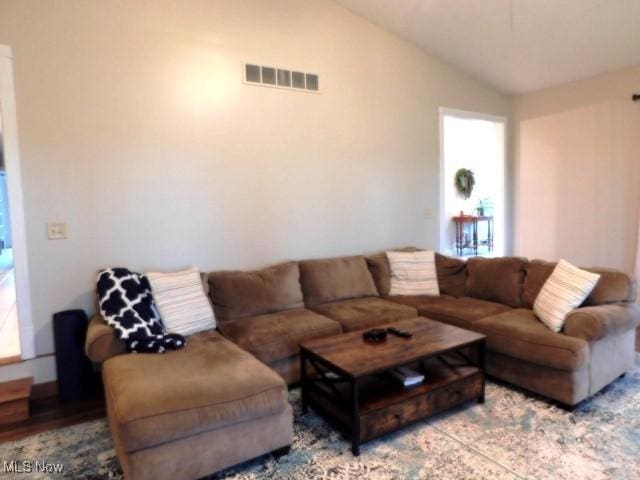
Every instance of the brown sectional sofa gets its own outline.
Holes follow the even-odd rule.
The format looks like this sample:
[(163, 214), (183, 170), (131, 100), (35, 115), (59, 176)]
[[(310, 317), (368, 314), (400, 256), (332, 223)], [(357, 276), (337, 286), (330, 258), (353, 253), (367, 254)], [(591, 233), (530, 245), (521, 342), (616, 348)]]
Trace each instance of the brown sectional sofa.
[(329, 336), (403, 319), (416, 317), (418, 313), (415, 308), (381, 299), (362, 255), (353, 257), (289, 262), (260, 270), (247, 272), (231, 271), (211, 272), (208, 277), (209, 294), (215, 310), (219, 330), (229, 339), (252, 354), (275, 370), (289, 383), (296, 383), (300, 379), (299, 344), (312, 339)]
[[(563, 333), (554, 333), (537, 319), (532, 310), (536, 296), (555, 267), (555, 263), (512, 257), (491, 259), (473, 258), (466, 262), (436, 255), (439, 284), (443, 285), (441, 297), (384, 297), (389, 300), (416, 307), (420, 315), (481, 333), (487, 336), (486, 368), (489, 375), (548, 397), (568, 406), (573, 406), (606, 386), (633, 366), (635, 357), (635, 329), (640, 322), (640, 306), (634, 303), (636, 292), (635, 279), (625, 273), (608, 269), (594, 268), (588, 269), (602, 275), (599, 282), (582, 306), (569, 314)], [(376, 269), (371, 269), (373, 274), (382, 277), (375, 282), (383, 286), (390, 274), (385, 256), (378, 256)], [(449, 277), (461, 275), (466, 275), (466, 290), (452, 291), (449, 286), (453, 283)]]
[(415, 317), (418, 313), (415, 308), (381, 299), (364, 257), (356, 256), (352, 257), (300, 261), (301, 282), (305, 304), (315, 311), (338, 322), (345, 332), (367, 329), (382, 324)]
[(299, 344), (308, 340), (342, 333), (341, 324), (306, 308), (300, 283), (300, 271), (298, 262), (289, 262), (257, 271), (247, 272), (229, 271), (213, 272), (208, 277), (209, 294), (215, 311), (219, 329), (225, 336), (275, 370), (289, 383), (299, 380)]
[(205, 286), (215, 311), (219, 329), (191, 336), (185, 349), (158, 355), (124, 354), (124, 346), (99, 316), (92, 318), (86, 342), (86, 352), (93, 361), (102, 362), (109, 420), (118, 457), (128, 478), (196, 478), (265, 453), (286, 447), (292, 442), (292, 416), (285, 385), (299, 381), (299, 343), (313, 339), (376, 326), (419, 315), (483, 333), (487, 336), (487, 374), (572, 406), (592, 395), (633, 366), (635, 330), (640, 321), (640, 307), (635, 304), (635, 279), (621, 272), (594, 268), (602, 277), (583, 306), (569, 314), (563, 333), (554, 333), (537, 320), (532, 310), (533, 301), (556, 264), (513, 257), (464, 261), (436, 254), (436, 265), (441, 296), (389, 296), (390, 268), (385, 254), (289, 262), (252, 272), (224, 271), (209, 273)]

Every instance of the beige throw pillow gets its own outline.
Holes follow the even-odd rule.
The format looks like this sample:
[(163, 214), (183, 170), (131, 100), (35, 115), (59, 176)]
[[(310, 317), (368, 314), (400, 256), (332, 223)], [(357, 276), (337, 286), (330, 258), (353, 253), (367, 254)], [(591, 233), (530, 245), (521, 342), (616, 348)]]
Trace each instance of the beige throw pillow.
[(401, 252), (389, 251), (386, 254), (389, 261), (391, 276), (391, 285), (389, 295), (426, 295), (437, 296), (440, 294), (436, 269), (435, 258), (435, 252), (431, 251)]
[(186, 270), (171, 273), (151, 272), (146, 274), (152, 287), (152, 292), (166, 330), (171, 333), (178, 333), (185, 336), (191, 335), (202, 331), (216, 328), (216, 322), (213, 310), (210, 303), (205, 294), (201, 277), (198, 268), (191, 268)]
[(533, 306), (534, 313), (550, 329), (555, 332), (560, 332), (564, 326), (565, 320), (570, 311), (580, 306), (591, 292), (599, 279), (600, 275), (583, 270), (564, 260), (560, 260), (538, 294)]

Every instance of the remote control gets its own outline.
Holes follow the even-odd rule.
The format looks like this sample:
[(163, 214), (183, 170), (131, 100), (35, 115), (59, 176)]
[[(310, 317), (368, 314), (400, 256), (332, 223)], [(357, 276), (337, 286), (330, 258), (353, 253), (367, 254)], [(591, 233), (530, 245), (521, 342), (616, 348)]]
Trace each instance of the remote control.
[(393, 327), (386, 328), (388, 332), (400, 337), (409, 338), (413, 336), (413, 334), (409, 332)]

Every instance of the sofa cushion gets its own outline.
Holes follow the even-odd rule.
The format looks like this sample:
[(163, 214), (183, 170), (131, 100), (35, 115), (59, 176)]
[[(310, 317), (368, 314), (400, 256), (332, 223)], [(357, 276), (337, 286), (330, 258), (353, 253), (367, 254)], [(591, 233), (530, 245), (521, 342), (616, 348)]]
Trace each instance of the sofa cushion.
[(377, 296), (378, 292), (363, 256), (309, 260), (300, 262), (300, 279), (304, 296), (304, 301), (307, 306), (312, 307), (325, 303), (354, 298)]
[(522, 287), (527, 259), (516, 257), (484, 258), (477, 257), (467, 260), (467, 296), (501, 303), (514, 308), (521, 306)]
[(231, 340), (242, 348), (250, 352), (263, 362), (270, 363), (299, 354), (299, 344), (308, 340), (340, 334), (342, 331), (340, 323), (306, 309), (294, 309), (271, 314), (249, 317), (228, 322), (220, 325), (220, 329), (224, 336)]
[(437, 297), (430, 297), (424, 296), (420, 299), (407, 297), (406, 300), (399, 297), (389, 297), (390, 300), (413, 306), (418, 309), (420, 315), (439, 321), (464, 328), (472, 329), (472, 326), (477, 320), (506, 311), (510, 310), (510, 307), (496, 303), (468, 297), (457, 298), (449, 296), (441, 296)]
[(177, 333), (187, 336), (206, 330), (216, 328), (216, 321), (211, 304), (204, 290), (200, 271), (196, 268), (174, 272), (150, 272), (146, 274), (150, 282), (155, 302), (159, 311), (165, 328), (168, 332)]
[(297, 262), (289, 262), (254, 271), (220, 271), (210, 273), (208, 277), (209, 289), (209, 294), (213, 304), (217, 320), (221, 323), (225, 321), (279, 311), (303, 307), (303, 298), (300, 283), (299, 267)]
[(435, 261), (435, 252), (431, 251), (405, 252), (396, 252), (390, 251), (386, 253), (389, 262), (391, 274), (391, 280), (390, 295), (440, 295), (437, 277)]
[[(389, 261), (385, 251), (377, 254), (367, 256), (365, 259), (379, 295), (384, 296), (389, 295), (391, 284), (391, 271)], [(414, 252), (418, 250), (413, 246), (389, 250), (396, 252)]]
[[(596, 267), (584, 269), (593, 273), (600, 274), (600, 279), (584, 303), (584, 306), (623, 302), (635, 302), (637, 292), (636, 281), (634, 277), (619, 270)], [(533, 260), (527, 263), (522, 298), (524, 308), (532, 308), (536, 298), (544, 284), (555, 268), (556, 263), (542, 260)]]
[(530, 260), (525, 268), (525, 276), (523, 285), (522, 304), (524, 308), (532, 309), (536, 298), (542, 287), (555, 268), (556, 264), (555, 262), (548, 262), (541, 260)]
[(637, 280), (634, 276), (618, 270), (600, 267), (588, 267), (586, 270), (600, 275), (600, 279), (584, 303), (585, 306), (592, 306), (612, 303), (625, 302), (635, 302), (637, 295)]
[(245, 421), (265, 417), (283, 411), (288, 404), (286, 386), (281, 377), (254, 357), (224, 338), (217, 331), (206, 331), (192, 336), (184, 349), (168, 352), (163, 355), (146, 355), (126, 354), (111, 358), (104, 363), (103, 374), (111, 421), (115, 422), (121, 446), (127, 453)]
[(455, 297), (462, 297), (466, 295), (467, 262), (457, 258), (450, 257), (437, 253), (435, 254), (436, 262), (436, 267), (438, 278), (438, 282), (441, 294), (445, 294)]
[(612, 303), (625, 302), (635, 302), (637, 295), (637, 280), (634, 276), (618, 270), (600, 267), (588, 267), (586, 270), (600, 275), (600, 279), (584, 303), (585, 306), (592, 306)]
[[(437, 276), (440, 293), (456, 297), (461, 297), (466, 295), (466, 261), (459, 259), (442, 255), (436, 252), (435, 255)], [(366, 257), (367, 264), (371, 273), (380, 296), (385, 296), (389, 295), (391, 282), (391, 274), (390, 267), (386, 252), (377, 254)], [(395, 249), (392, 251), (407, 252), (413, 252), (418, 250), (414, 247), (404, 247), (406, 248)]]
[(617, 304), (612, 304), (584, 307), (573, 310), (567, 317), (563, 332), (566, 335), (584, 339), (591, 342), (612, 335), (618, 335), (632, 329), (636, 329), (640, 323), (640, 305), (633, 303), (621, 303)]
[(532, 310), (526, 309), (514, 309), (506, 312), (479, 320), (473, 324), (474, 330), (487, 335), (487, 348), (496, 352), (536, 364), (568, 371), (577, 370), (586, 364), (589, 358), (589, 344), (584, 340), (553, 332), (537, 319)]
[(345, 332), (367, 329), (376, 326), (397, 321), (403, 319), (416, 317), (418, 314), (416, 309), (408, 306), (399, 304), (375, 297), (353, 299), (320, 305), (313, 309), (326, 316), (339, 322)]
[(580, 306), (595, 286), (600, 276), (577, 267), (564, 260), (560, 260), (552, 273), (543, 286), (534, 303), (533, 310), (537, 317), (549, 328), (555, 332), (560, 332), (563, 328), (566, 317), (572, 310)]
[(447, 295), (432, 296), (424, 295), (391, 295), (383, 297), (383, 299), (396, 303), (397, 303), (415, 308), (419, 310), (433, 304), (450, 301), (455, 301), (455, 297)]

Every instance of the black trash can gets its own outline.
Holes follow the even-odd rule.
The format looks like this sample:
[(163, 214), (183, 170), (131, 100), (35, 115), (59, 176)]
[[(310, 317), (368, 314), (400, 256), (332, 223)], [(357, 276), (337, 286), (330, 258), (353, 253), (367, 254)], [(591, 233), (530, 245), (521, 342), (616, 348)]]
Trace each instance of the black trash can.
[(86, 313), (82, 310), (68, 310), (53, 314), (53, 322), (58, 390), (60, 401), (76, 401), (89, 399), (95, 396), (96, 386), (92, 363), (84, 353), (84, 345), (89, 321)]

